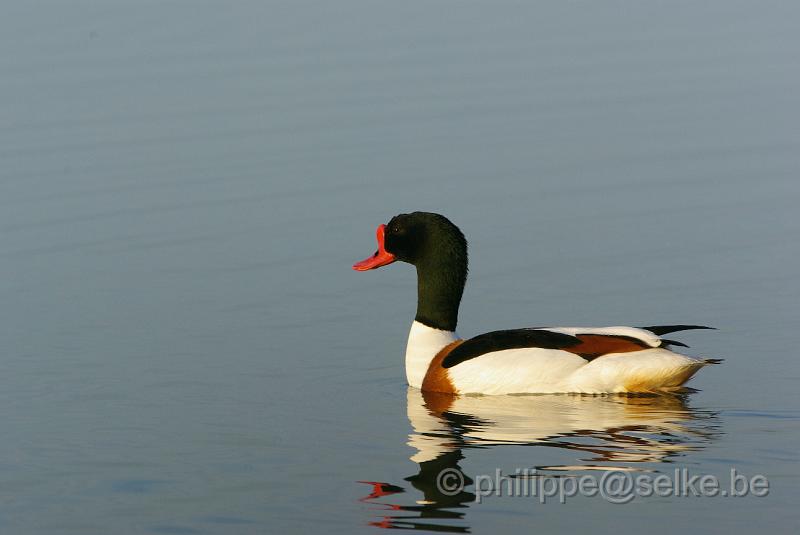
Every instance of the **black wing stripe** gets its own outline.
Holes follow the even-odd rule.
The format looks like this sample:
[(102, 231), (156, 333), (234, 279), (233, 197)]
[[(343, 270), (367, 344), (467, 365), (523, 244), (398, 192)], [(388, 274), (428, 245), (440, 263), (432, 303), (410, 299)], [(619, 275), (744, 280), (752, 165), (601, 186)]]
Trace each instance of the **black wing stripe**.
[(661, 346), (677, 346), (684, 347), (688, 348), (689, 346), (687, 344), (677, 341), (665, 339), (661, 339)]
[(529, 329), (514, 329), (489, 332), (467, 340), (452, 350), (444, 359), (441, 365), (445, 368), (450, 368), (463, 362), (487, 353), (504, 350), (535, 347), (547, 349), (560, 349), (581, 344), (581, 340), (574, 336), (545, 330)]
[(665, 325), (659, 326), (640, 327), (641, 329), (649, 331), (658, 336), (674, 332), (686, 330), (702, 329), (706, 329), (717, 330), (713, 327), (704, 326), (696, 325)]

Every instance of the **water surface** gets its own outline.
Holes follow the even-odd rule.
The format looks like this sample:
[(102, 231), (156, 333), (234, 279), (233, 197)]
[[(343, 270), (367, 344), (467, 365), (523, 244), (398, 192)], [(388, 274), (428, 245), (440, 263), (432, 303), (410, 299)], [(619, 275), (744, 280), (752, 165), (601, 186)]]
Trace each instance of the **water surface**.
[[(11, 533), (374, 533), (378, 526), (483, 533), (491, 530), (696, 532), (796, 532), (800, 395), (796, 346), (799, 256), (800, 86), (798, 8), (789, 2), (562, 3), (364, 2), (111, 3), (91, 1), (72, 3), (7, 2), (0, 25), (0, 283), (2, 342), (0, 365), (0, 531)], [(374, 251), (374, 229), (397, 212), (441, 211), (460, 226), (471, 242), (471, 272), (458, 329), (462, 335), (529, 325), (710, 324), (720, 329), (680, 335), (698, 355), (727, 359), (693, 379), (694, 394), (674, 399), (539, 397), (461, 400), (445, 410), (404, 385), (402, 355), (415, 304), (413, 269), (399, 264), (371, 273), (353, 273), (348, 266)], [(467, 477), (528, 467), (565, 478), (616, 468), (656, 474), (683, 468), (724, 478), (732, 469), (769, 478), (767, 498), (639, 498), (623, 506), (592, 496), (542, 504), (531, 498), (491, 497), (477, 504), (474, 485), (449, 498), (430, 485), (436, 469), (455, 468)]]

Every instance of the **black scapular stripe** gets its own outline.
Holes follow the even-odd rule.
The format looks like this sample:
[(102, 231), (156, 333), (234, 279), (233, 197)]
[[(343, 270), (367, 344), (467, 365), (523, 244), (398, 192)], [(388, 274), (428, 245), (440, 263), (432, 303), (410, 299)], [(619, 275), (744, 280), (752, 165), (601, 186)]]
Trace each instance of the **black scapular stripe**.
[(560, 349), (577, 345), (583, 342), (576, 337), (566, 334), (549, 331), (548, 330), (528, 329), (503, 330), (490, 332), (477, 336), (466, 341), (456, 347), (443, 359), (442, 364), (443, 368), (449, 368), (471, 359), (490, 352), (512, 349), (528, 348), (535, 347), (547, 349)]
[(717, 330), (713, 327), (704, 326), (696, 325), (661, 325), (663, 326), (658, 326), (640, 327), (641, 329), (649, 331), (658, 336), (674, 332), (687, 330), (702, 329), (706, 329)]
[(678, 341), (663, 339), (661, 341), (661, 346), (663, 347), (672, 346), (689, 347), (687, 344)]

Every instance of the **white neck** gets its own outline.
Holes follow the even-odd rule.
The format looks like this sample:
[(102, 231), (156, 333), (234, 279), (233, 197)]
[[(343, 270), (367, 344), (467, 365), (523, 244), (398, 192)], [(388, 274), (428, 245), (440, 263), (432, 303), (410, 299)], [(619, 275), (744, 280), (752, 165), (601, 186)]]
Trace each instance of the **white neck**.
[(410, 329), (405, 359), (406, 373), (409, 386), (420, 388), (431, 361), (441, 349), (459, 338), (455, 332), (436, 329), (425, 325), (415, 320)]

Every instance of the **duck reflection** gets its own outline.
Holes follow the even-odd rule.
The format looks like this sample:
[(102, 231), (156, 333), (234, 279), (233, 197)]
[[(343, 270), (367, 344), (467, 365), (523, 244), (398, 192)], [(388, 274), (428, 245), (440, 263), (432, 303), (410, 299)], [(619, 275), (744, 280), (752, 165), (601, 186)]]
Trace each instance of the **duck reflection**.
[[(383, 510), (381, 519), (369, 523), (375, 527), (450, 532), (469, 532), (463, 521), (467, 506), (477, 498), (468, 489), (472, 482), (459, 465), (466, 450), (504, 445), (551, 447), (536, 453), (539, 458), (553, 457), (552, 453), (570, 451), (569, 463), (543, 463), (519, 468), (534, 468), (537, 476), (576, 475), (592, 470), (657, 471), (661, 465), (704, 447), (720, 434), (717, 414), (712, 412), (689, 408), (687, 395), (627, 396), (535, 395), (531, 396), (456, 396), (425, 392), (409, 387), (407, 395), (407, 410), (412, 429), (408, 443), (416, 452), (410, 457), (419, 467), (418, 473), (404, 479), (424, 497), (412, 505), (389, 503), (406, 489), (402, 486), (376, 481), (361, 481), (373, 486), (372, 492), (361, 500)], [(456, 492), (440, 488), (440, 475), (445, 470), (464, 482), (464, 489)], [(485, 473), (494, 473), (493, 466)]]

